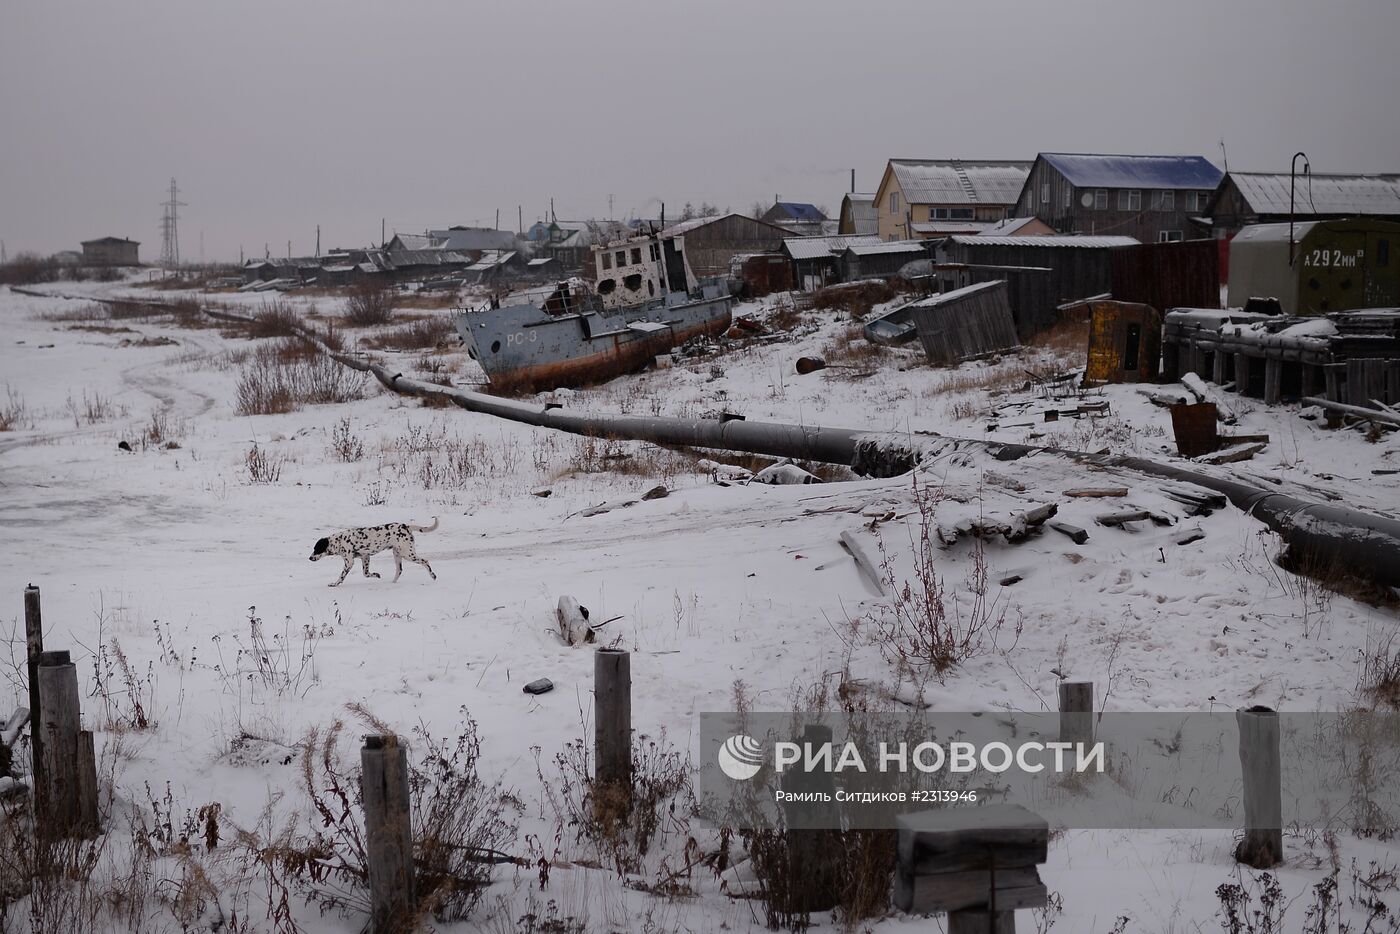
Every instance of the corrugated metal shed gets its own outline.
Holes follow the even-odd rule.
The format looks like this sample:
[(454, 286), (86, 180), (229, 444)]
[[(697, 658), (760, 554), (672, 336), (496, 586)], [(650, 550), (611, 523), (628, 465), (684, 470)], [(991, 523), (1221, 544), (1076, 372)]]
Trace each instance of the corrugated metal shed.
[[(1400, 175), (1340, 175), (1313, 174), (1297, 177), (1293, 184), (1294, 212), (1299, 215), (1324, 214), (1400, 215)], [(1229, 176), (1252, 211), (1258, 214), (1288, 214), (1290, 207), (1290, 177), (1288, 173), (1252, 173), (1232, 172)]]
[(794, 260), (808, 260), (824, 258), (837, 254), (854, 245), (880, 243), (878, 236), (872, 235), (850, 236), (787, 238), (783, 239), (783, 249)]
[(974, 161), (952, 160), (919, 160), (891, 159), (890, 165), (906, 201), (911, 204), (1012, 204), (1016, 202), (1031, 168), (1031, 162), (1006, 160)]
[(964, 221), (946, 221), (915, 222), (911, 225), (913, 232), (926, 237), (934, 235), (985, 235), (994, 224), (990, 222)]
[(851, 193), (844, 196), (840, 219), (840, 224), (849, 224), (847, 235), (867, 235), (878, 234), (878, 211), (874, 203), (875, 193)]
[(1040, 153), (1039, 157), (1058, 171), (1075, 187), (1150, 189), (1214, 189), (1223, 177), (1222, 171), (1202, 156), (1179, 155), (1174, 156), (1062, 153)]
[(908, 306), (909, 314), (930, 363), (936, 365), (953, 365), (972, 358), (1013, 349), (1019, 344), (1009, 304), (1006, 283), (1000, 279), (976, 284), (931, 297)]

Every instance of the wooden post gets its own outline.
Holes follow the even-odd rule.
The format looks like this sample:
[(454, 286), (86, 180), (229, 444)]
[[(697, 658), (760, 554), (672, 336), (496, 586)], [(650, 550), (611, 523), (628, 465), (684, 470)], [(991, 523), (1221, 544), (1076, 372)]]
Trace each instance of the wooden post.
[(595, 780), (597, 784), (613, 784), (630, 792), (632, 776), (631, 745), (630, 657), (627, 651), (613, 648), (601, 648), (595, 654)]
[(1226, 375), (1227, 366), (1226, 366), (1228, 355), (1222, 350), (1218, 348), (1213, 354), (1213, 367), (1212, 382), (1219, 386), (1227, 382)]
[(1235, 391), (1242, 396), (1248, 395), (1250, 380), (1250, 358), (1242, 353), (1235, 353), (1234, 358), (1234, 373), (1236, 386)]
[(43, 769), (43, 742), (42, 731), (39, 727), (40, 719), (40, 701), (37, 674), (39, 656), (43, 651), (40, 594), (39, 588), (31, 584), (26, 587), (24, 594), (30, 721), (33, 791), (36, 809), (36, 813), (41, 810), (45, 785)]
[(395, 934), (412, 930), (416, 900), (412, 844), (411, 809), (406, 748), (400, 745), (396, 735), (366, 735), (362, 751), (362, 795), (365, 818), (367, 859), (372, 912), (372, 930), (377, 934)]
[(1060, 742), (1092, 744), (1094, 733), (1094, 699), (1092, 682), (1077, 682), (1061, 681), (1058, 687), (1060, 718)]
[[(839, 843), (840, 810), (837, 802), (834, 773), (823, 770), (807, 771), (797, 768), (783, 776), (782, 791), (800, 794), (826, 793), (826, 802), (811, 800), (783, 804), (788, 853), (788, 902), (784, 907), (789, 913), (827, 912), (836, 906), (839, 889), (839, 863), (836, 856)], [(833, 742), (833, 730), (827, 725), (807, 724), (799, 741), (805, 749), (818, 749)]]
[(948, 913), (948, 921), (947, 934), (1015, 934), (1014, 911), (990, 911), (983, 909), (968, 909)]
[(1281, 387), (1282, 361), (1275, 358), (1266, 358), (1265, 362), (1264, 391), (1264, 403), (1269, 404), (1277, 404), (1281, 399)]
[(83, 836), (90, 837), (101, 833), (101, 823), (98, 805), (97, 765), (96, 760), (94, 735), (92, 731), (83, 730), (79, 732), (77, 767), (77, 777), (79, 801), (79, 830)]
[(82, 810), (79, 788), (79, 756), (80, 704), (76, 668), (67, 651), (47, 651), (39, 656), (37, 670), (41, 716), (32, 722), (43, 743), (42, 762), (46, 783), (44, 790), (44, 807), (40, 821), (44, 833), (53, 837), (67, 836), (80, 829)]
[(1246, 825), (1243, 838), (1235, 851), (1236, 860), (1257, 869), (1266, 869), (1281, 863), (1283, 857), (1280, 744), (1278, 713), (1267, 707), (1257, 706), (1236, 712), (1239, 731), (1239, 751), (1243, 780), (1243, 799)]

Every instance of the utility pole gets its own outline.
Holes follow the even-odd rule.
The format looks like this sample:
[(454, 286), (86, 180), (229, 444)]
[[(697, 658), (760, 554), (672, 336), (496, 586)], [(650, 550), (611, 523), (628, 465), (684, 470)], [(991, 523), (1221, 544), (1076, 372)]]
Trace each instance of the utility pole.
[(610, 193), (608, 196), (609, 209), (608, 210), (608, 219), (614, 219), (614, 195)]
[(316, 227), (316, 248), (315, 255), (318, 259), (321, 254), (321, 233), (319, 223)]
[(523, 205), (518, 204), (518, 234), (523, 235)]
[(179, 266), (178, 225), (178, 207), (188, 205), (179, 201), (176, 180), (172, 177), (170, 182), (169, 199), (162, 203), (164, 210), (161, 222), (163, 241), (161, 262), (164, 267), (171, 270)]

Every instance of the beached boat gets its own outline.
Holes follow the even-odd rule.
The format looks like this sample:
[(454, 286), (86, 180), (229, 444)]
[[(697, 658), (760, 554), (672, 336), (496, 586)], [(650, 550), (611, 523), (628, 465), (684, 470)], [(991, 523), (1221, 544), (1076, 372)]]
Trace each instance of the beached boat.
[(696, 279), (685, 256), (683, 237), (648, 234), (593, 248), (595, 284), (576, 279), (511, 294), (482, 308), (461, 310), (455, 320), (471, 356), (483, 366), (494, 392), (531, 392), (598, 382), (646, 367), (656, 357), (695, 337), (721, 334), (731, 323), (731, 299), (726, 282), (720, 279)]

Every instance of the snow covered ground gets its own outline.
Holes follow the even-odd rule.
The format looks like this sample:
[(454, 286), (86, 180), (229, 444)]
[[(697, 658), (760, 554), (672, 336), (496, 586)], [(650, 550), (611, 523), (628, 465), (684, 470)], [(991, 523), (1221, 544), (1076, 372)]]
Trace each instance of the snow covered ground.
[[(116, 814), (147, 807), (169, 787), (177, 815), (215, 801), (236, 827), (303, 809), (296, 744), (359, 705), (397, 730), (456, 736), (466, 715), (480, 728), (480, 772), (518, 799), (519, 831), (509, 851), (558, 861), (541, 892), (536, 867), (503, 867), (466, 930), (712, 931), (762, 929), (762, 910), (745, 898), (746, 867), (689, 873), (693, 896), (663, 897), (628, 887), (565, 827), (561, 839), (545, 785), (562, 781), (554, 757), (591, 733), (592, 651), (561, 645), (553, 621), (559, 596), (574, 595), (631, 655), (636, 732), (688, 755), (696, 746), (696, 714), (731, 708), (739, 681), (755, 710), (790, 711), (796, 694), (849, 677), (892, 696), (911, 692), (872, 634), (883, 603), (837, 540), (844, 530), (892, 555), (897, 580), (912, 574), (911, 534), (919, 518), (910, 476), (876, 481), (825, 468), (833, 483), (797, 486), (719, 485), (687, 455), (566, 435), (455, 410), (433, 409), (365, 383), (365, 399), (275, 415), (238, 416), (233, 402), (251, 341), (158, 318), (74, 320), (86, 300), (0, 292), (0, 405), (15, 414), (16, 429), (0, 434), (0, 620), (17, 661), (23, 658), (22, 588), (42, 587), (46, 648), (70, 648), (79, 667), (86, 718), (115, 777)], [(948, 517), (1050, 501), (1092, 537), (1081, 546), (1050, 530), (1019, 545), (988, 543), (985, 554), (996, 597), (1023, 629), (1013, 649), (986, 651), (921, 686), (935, 710), (1053, 709), (1059, 676), (1092, 681), (1110, 710), (1193, 711), (1265, 704), (1286, 710), (1337, 710), (1358, 702), (1361, 658), (1397, 632), (1396, 612), (1332, 594), (1274, 565), (1278, 537), (1230, 507), (1193, 519), (1142, 476), (1086, 472), (1051, 456), (999, 464), (974, 447), (950, 447), (919, 470), (919, 484), (941, 490)], [(844, 311), (809, 312), (789, 338), (559, 396), (571, 408), (692, 417), (722, 411), (788, 422), (1006, 440), (1174, 458), (1169, 415), (1129, 386), (1111, 386), (1082, 401), (1108, 401), (1108, 417), (1040, 422), (1023, 374), (1073, 364), (1074, 346), (933, 371), (911, 351), (842, 355), (852, 324)], [(1218, 886), (1236, 880), (1230, 832), (1068, 831), (1055, 834), (1042, 875), (1062, 908), (1024, 917), (1023, 931), (1220, 931)], [(1236, 471), (1316, 496), (1334, 492), (1362, 509), (1396, 510), (1400, 468), (1400, 441), (1329, 430), (1296, 410), (1240, 400), (1238, 433), (1269, 434), (1269, 448)], [(1344, 915), (1361, 918), (1351, 878), (1400, 865), (1400, 842), (1357, 838), (1341, 825), (1334, 835), (1289, 834), (1279, 879), (1291, 904), (1282, 930), (1303, 930), (1312, 889), (1340, 864)], [(331, 590), (340, 562), (308, 562), (315, 539), (341, 528), (436, 518), (440, 526), (416, 539), (439, 579), (410, 564), (393, 584), (387, 554)], [(646, 885), (685, 864), (686, 836), (710, 849), (715, 835), (698, 826), (668, 825), (638, 875)], [(1106, 502), (1169, 512), (1177, 524), (1119, 531), (1093, 524)], [(456, 351), (391, 355), (407, 372), (431, 366), (470, 386), (481, 372)], [(362, 920), (292, 902), (295, 920), (306, 931), (356, 930)], [(180, 296), (134, 283), (44, 285), (50, 293)], [(968, 576), (974, 552), (965, 540), (936, 556), (947, 581)], [(860, 922), (861, 930), (939, 930), (943, 921), (892, 916)], [(662, 482), (671, 495), (586, 517), (587, 507), (635, 497)], [(1066, 489), (1126, 485), (1125, 499), (1065, 498)], [(1027, 416), (987, 417), (989, 399), (1031, 401)], [(795, 358), (817, 354), (848, 366), (797, 376)], [(264, 889), (244, 884), (253, 931), (265, 924)], [(339, 313), (338, 298), (288, 299), (323, 318)], [(255, 310), (264, 296), (196, 295)], [(533, 698), (520, 687), (547, 676), (555, 691)], [(1374, 896), (1400, 908), (1393, 873)], [(737, 309), (764, 320), (780, 298)], [(150, 722), (132, 729), (132, 689)], [(1205, 537), (1181, 547), (1181, 529), (1199, 525)], [(986, 471), (1011, 479), (1020, 491), (987, 481)], [(112, 668), (118, 645), (132, 676)], [(255, 448), (264, 483), (249, 471)], [(256, 648), (251, 619), (268, 641)]]

